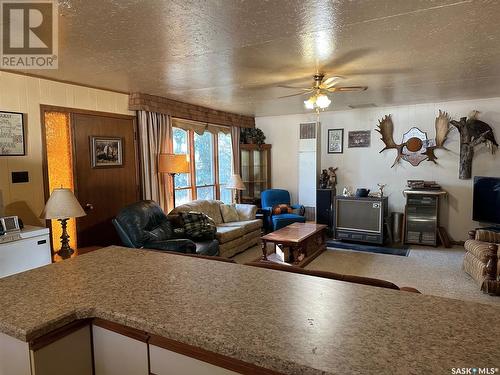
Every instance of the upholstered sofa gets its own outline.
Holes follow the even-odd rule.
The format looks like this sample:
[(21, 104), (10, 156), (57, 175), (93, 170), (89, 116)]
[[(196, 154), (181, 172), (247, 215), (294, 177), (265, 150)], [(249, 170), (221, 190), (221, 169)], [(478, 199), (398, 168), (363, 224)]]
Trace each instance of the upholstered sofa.
[(262, 220), (256, 218), (257, 208), (255, 205), (243, 204), (238, 204), (234, 205), (237, 213), (237, 217), (235, 221), (224, 221), (221, 207), (225, 203), (215, 200), (196, 200), (177, 207), (169, 213), (170, 217), (176, 215), (180, 212), (200, 212), (205, 214), (213, 220), (217, 229), (216, 238), (219, 242), (219, 256), (226, 257), (230, 257), (247, 249), (259, 243), (261, 234)]
[(500, 243), (500, 233), (493, 231), (481, 229), (469, 231), (469, 240), (466, 241), (464, 246), (466, 251), (463, 263), (463, 270), (467, 273), (475, 280), (483, 291), (492, 294), (500, 294), (500, 253), (498, 244)]

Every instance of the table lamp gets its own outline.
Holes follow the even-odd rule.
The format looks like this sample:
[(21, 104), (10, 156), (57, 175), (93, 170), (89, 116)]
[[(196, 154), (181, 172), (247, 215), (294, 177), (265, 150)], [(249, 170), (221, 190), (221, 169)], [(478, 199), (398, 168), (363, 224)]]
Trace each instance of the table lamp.
[(233, 174), (225, 186), (226, 189), (230, 189), (233, 190), (234, 198), (235, 203), (240, 203), (239, 195), (238, 190), (245, 190), (246, 188), (239, 174)]
[(167, 173), (172, 176), (172, 188), (173, 206), (175, 209), (175, 175), (181, 173), (190, 173), (190, 166), (187, 154), (159, 154), (158, 171), (160, 173)]
[(56, 219), (61, 222), (62, 229), (61, 242), (61, 248), (57, 253), (61, 258), (66, 259), (70, 257), (75, 252), (69, 245), (69, 236), (67, 232), (67, 221), (69, 218), (73, 218), (85, 216), (86, 214), (71, 190), (67, 188), (55, 188), (46, 203), (45, 207), (40, 216), (43, 219)]

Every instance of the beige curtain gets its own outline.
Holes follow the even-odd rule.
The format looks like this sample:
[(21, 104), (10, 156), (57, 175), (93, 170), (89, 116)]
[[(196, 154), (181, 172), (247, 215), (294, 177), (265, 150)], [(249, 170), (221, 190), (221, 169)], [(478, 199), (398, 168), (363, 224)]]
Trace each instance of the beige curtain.
[(233, 174), (240, 174), (240, 128), (238, 127), (232, 127), (231, 130), (232, 151), (233, 157)]
[(199, 135), (201, 135), (206, 131), (210, 132), (214, 134), (221, 133), (227, 134), (231, 133), (232, 128), (227, 126), (217, 125), (201, 122), (195, 121), (176, 118), (172, 118), (172, 126), (178, 128), (182, 129), (187, 131), (192, 130)]
[(167, 153), (171, 152), (171, 146), (172, 126), (170, 116), (163, 114), (145, 111), (137, 111), (138, 123), (141, 172), (141, 182), (143, 199), (152, 200), (156, 201), (162, 208), (165, 212), (169, 212), (172, 205), (172, 199), (171, 194), (172, 188), (170, 178), (167, 174), (161, 174), (157, 172), (158, 162), (158, 155), (161, 153)]

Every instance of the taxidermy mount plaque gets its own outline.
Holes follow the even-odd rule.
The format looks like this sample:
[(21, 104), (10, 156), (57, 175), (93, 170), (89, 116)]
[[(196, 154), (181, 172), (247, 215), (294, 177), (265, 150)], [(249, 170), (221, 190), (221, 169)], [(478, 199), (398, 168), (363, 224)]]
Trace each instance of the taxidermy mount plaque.
[(401, 159), (405, 160), (414, 166), (418, 166), (422, 161), (427, 160), (436, 163), (437, 158), (434, 153), (435, 149), (441, 148), (445, 149), (444, 144), (450, 129), (450, 118), (448, 114), (440, 110), (439, 115), (435, 121), (436, 134), (435, 139), (428, 139), (426, 133), (415, 127), (412, 128), (404, 134), (401, 144), (396, 144), (393, 137), (394, 126), (392, 120), (391, 115), (387, 115), (379, 121), (378, 129), (376, 129), (382, 136), (381, 140), (384, 142), (385, 146), (380, 152), (390, 149), (396, 149), (398, 153), (392, 167), (399, 163)]
[(491, 126), (484, 122), (477, 119), (478, 111), (473, 111), (469, 118), (463, 117), (458, 121), (453, 120), (449, 122), (457, 128), (460, 134), (460, 153), (459, 176), (460, 179), (470, 179), (472, 175), (472, 162), (474, 154), (474, 147), (484, 142), (490, 149), (493, 155), (498, 147)]

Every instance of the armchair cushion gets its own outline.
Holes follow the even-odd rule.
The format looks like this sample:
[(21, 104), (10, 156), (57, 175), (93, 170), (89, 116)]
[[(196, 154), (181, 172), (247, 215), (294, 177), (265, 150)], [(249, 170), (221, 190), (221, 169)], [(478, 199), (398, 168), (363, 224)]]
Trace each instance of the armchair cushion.
[(155, 241), (145, 242), (143, 247), (147, 249), (163, 250), (168, 251), (172, 251), (190, 254), (191, 253), (196, 253), (197, 245), (192, 241), (188, 239), (170, 239), (172, 240), (159, 241)]
[(149, 230), (145, 230), (143, 236), (143, 242), (157, 241), (162, 240), (166, 240), (171, 239), (174, 235), (173, 228), (171, 224), (167, 219), (158, 224), (156, 227)]
[(485, 265), (489, 258), (489, 244), (490, 243), (481, 241), (475, 240), (467, 240), (464, 245), (465, 250), (470, 253), (477, 259)]
[(481, 241), (489, 243), (493, 243), (500, 244), (500, 232), (497, 232), (489, 230), (481, 229), (477, 229), (476, 232), (475, 238), (477, 241)]
[(306, 215), (305, 214), (305, 207), (303, 205), (299, 204), (296, 204), (291, 206), (292, 210), (292, 213), (302, 216)]

